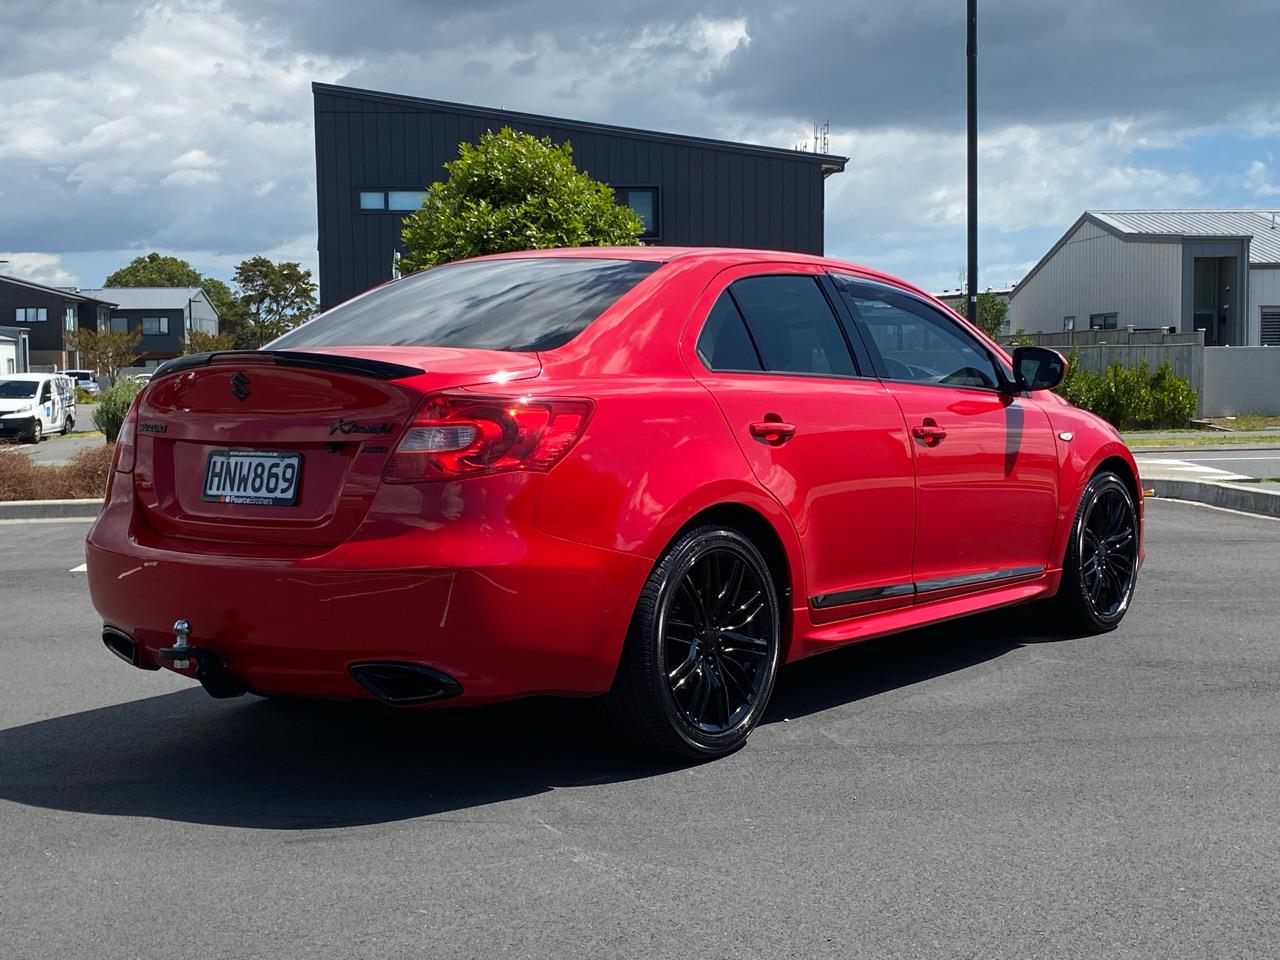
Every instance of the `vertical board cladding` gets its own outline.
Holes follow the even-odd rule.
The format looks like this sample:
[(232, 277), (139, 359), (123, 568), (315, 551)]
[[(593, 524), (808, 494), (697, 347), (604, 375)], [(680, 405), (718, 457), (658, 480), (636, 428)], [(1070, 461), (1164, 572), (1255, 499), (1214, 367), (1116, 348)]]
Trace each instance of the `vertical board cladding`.
[(457, 156), (458, 145), (503, 126), (572, 144), (576, 166), (615, 187), (657, 188), (657, 234), (645, 242), (673, 246), (734, 246), (822, 254), (824, 175), (843, 170), (845, 158), (562, 120), (314, 84), (320, 300), (325, 309), (389, 279), (405, 211), (360, 209), (360, 191), (420, 191), (445, 176), (444, 164)]

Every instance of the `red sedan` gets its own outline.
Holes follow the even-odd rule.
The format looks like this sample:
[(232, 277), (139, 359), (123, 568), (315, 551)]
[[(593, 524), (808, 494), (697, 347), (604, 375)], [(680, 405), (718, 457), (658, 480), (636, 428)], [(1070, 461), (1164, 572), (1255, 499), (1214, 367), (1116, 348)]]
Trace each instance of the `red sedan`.
[(518, 253), (449, 264), (374, 289), (289, 332), (262, 350), (188, 356), (165, 363), (139, 397), (121, 434), (105, 508), (88, 536), (88, 578), (108, 649), (140, 669), (172, 669), (198, 679), (210, 693), (381, 700), (396, 705), (474, 704), (534, 694), (605, 695), (623, 731), (646, 746), (688, 757), (716, 757), (739, 747), (765, 712), (781, 664), (863, 639), (1012, 604), (1046, 600), (1064, 630), (1112, 630), (1128, 610), (1142, 557), (1142, 495), (1134, 460), (1112, 427), (1049, 393), (1066, 371), (1061, 355), (1036, 347), (1006, 353), (937, 301), (893, 277), (823, 258), (757, 251), (636, 247)]

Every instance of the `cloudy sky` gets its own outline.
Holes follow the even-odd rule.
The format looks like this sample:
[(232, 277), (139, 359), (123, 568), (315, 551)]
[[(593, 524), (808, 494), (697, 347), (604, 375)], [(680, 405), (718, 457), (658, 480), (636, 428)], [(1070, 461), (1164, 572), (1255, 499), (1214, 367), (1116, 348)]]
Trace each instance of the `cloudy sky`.
[[(846, 172), (827, 180), (827, 252), (881, 267), (935, 290), (955, 287), (964, 259), (964, 0), (658, 0), (629, 4), (573, 0), (370, 0), (303, 4), (286, 0), (1, 0), (0, 8), (0, 208), (0, 270), (58, 284), (99, 285), (108, 272), (151, 248), (178, 254), (205, 272), (228, 279), (236, 262), (257, 252), (315, 265), (315, 214), (311, 82), (317, 80), (463, 102), (787, 147), (806, 139), (815, 120), (831, 120), (830, 151), (852, 157)], [(1280, 207), (1280, 0), (980, 0), (982, 287), (1016, 281), (1083, 209), (1113, 207)]]

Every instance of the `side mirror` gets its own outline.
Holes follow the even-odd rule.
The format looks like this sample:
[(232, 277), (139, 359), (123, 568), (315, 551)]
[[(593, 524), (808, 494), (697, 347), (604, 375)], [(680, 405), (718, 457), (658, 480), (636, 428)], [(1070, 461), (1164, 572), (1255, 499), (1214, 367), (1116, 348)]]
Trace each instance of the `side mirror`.
[(1015, 385), (1019, 390), (1034, 391), (1049, 390), (1058, 386), (1065, 377), (1068, 365), (1066, 359), (1059, 353), (1050, 349), (1034, 346), (1020, 346), (1015, 349), (1012, 358), (1015, 377)]

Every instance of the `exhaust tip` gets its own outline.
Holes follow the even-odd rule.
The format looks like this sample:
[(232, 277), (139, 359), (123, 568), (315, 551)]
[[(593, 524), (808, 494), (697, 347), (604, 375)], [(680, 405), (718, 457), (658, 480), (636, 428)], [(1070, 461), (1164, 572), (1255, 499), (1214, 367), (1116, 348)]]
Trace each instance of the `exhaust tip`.
[(133, 666), (138, 666), (138, 650), (137, 645), (133, 638), (121, 631), (111, 627), (104, 627), (102, 634), (103, 644), (116, 656)]
[(350, 665), (348, 669), (350, 676), (381, 701), (395, 705), (413, 705), (452, 698), (462, 693), (462, 686), (458, 681), (439, 671), (417, 664), (392, 661), (376, 661)]

